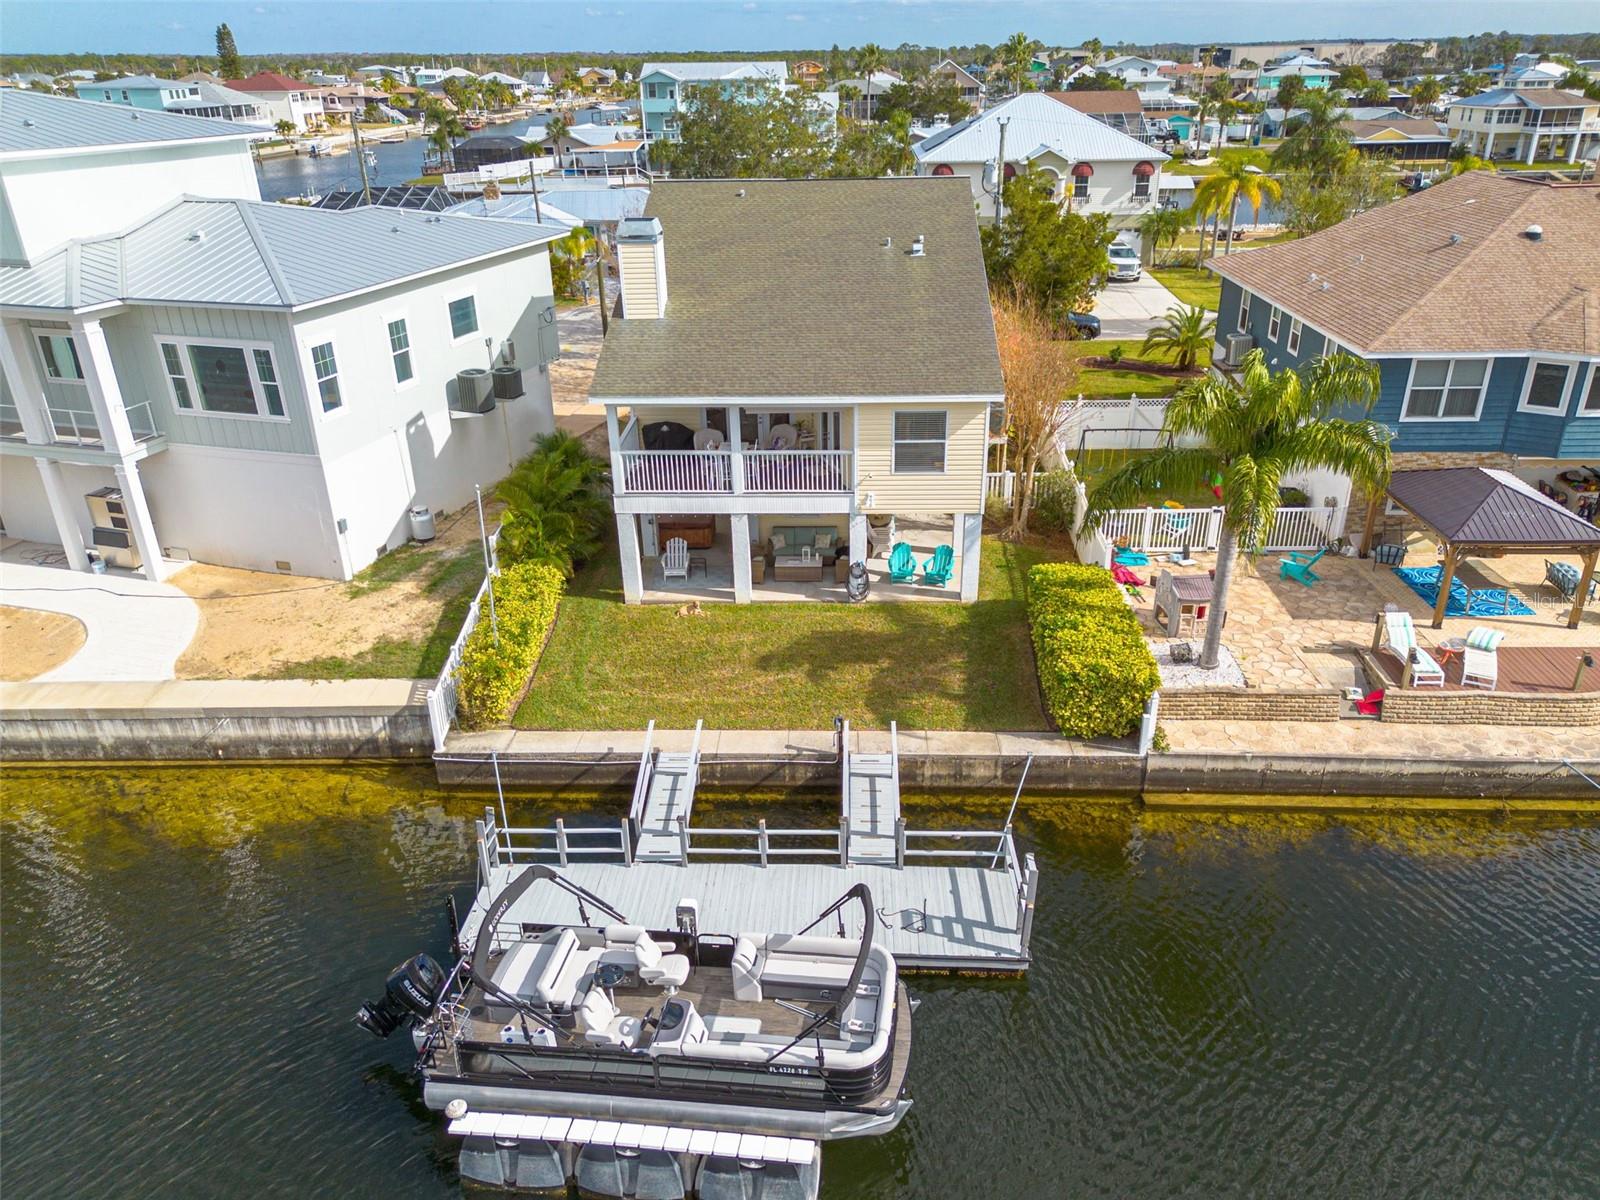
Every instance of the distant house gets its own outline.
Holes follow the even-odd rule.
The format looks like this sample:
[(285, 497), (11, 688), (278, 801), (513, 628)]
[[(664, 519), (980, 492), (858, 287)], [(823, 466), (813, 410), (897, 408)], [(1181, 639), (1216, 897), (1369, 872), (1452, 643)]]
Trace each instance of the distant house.
[(255, 97), (263, 105), (269, 122), (287, 121), (299, 133), (324, 122), (325, 112), (319, 91), (302, 82), (274, 72), (261, 72), (232, 85), (235, 90)]
[(1172, 80), (1175, 91), (1190, 94), (1198, 94), (1203, 92), (1216, 80), (1226, 78), (1228, 74), (1226, 69), (1208, 64), (1188, 63), (1173, 63), (1160, 67), (1160, 74)]
[(541, 97), (547, 96), (552, 92), (555, 85), (550, 72), (543, 70), (530, 70), (524, 74), (523, 81), (529, 88), (533, 95)]
[(1162, 73), (1162, 69), (1177, 65), (1167, 60), (1153, 59), (1121, 54), (1093, 67), (1093, 72), (1103, 72), (1123, 81), (1126, 87), (1138, 91), (1145, 100), (1170, 94), (1173, 89), (1173, 78)]
[[(1168, 155), (1044, 93), (1025, 91), (914, 145), (918, 175), (957, 175), (967, 177), (981, 217), (993, 217), (998, 183), (1030, 165), (1052, 179), (1054, 194), (1063, 206), (1070, 205), (1078, 212), (1107, 212), (1116, 227), (1131, 229), (1141, 214), (1156, 205), (1160, 174)], [(1002, 121), (1005, 125), (1005, 162), (998, 163)]]
[[(1300, 108), (1286, 110), (1270, 106), (1260, 114), (1261, 131), (1265, 137), (1276, 138), (1283, 136), (1296, 121), (1306, 116), (1307, 110)], [(1358, 105), (1341, 109), (1345, 119), (1355, 121), (1383, 121), (1401, 118), (1406, 115), (1402, 109), (1394, 105), (1362, 106)]]
[(204, 78), (172, 81), (146, 76), (135, 76), (98, 83), (78, 83), (76, 89), (80, 98), (201, 117), (234, 121), (266, 127), (272, 123), (265, 106), (258, 98)]
[(855, 120), (865, 120), (876, 117), (876, 105), (879, 98), (904, 82), (895, 72), (877, 71), (866, 77), (852, 77), (837, 81), (834, 86), (841, 92), (848, 89), (856, 94), (848, 101), (842, 101), (843, 110)]
[(1140, 92), (1130, 89), (1102, 91), (1067, 91), (1046, 93), (1053, 99), (1110, 127), (1141, 141), (1146, 140), (1148, 134)]
[(1215, 363), (1226, 364), (1230, 341), (1236, 346), (1235, 363), (1250, 346), (1260, 347), (1273, 371), (1302, 366), (1337, 348), (1376, 364), (1382, 376), (1375, 416), (1393, 431), (1397, 467), (1458, 466), (1521, 467), (1595, 461), (1600, 457), (1600, 313), (1593, 285), (1600, 276), (1600, 244), (1595, 237), (1600, 184), (1561, 185), (1487, 172), (1469, 172), (1300, 240), (1211, 259), (1208, 265), (1222, 276)]
[(1254, 91), (1258, 98), (1268, 98), (1276, 94), (1288, 78), (1298, 78), (1308, 90), (1326, 90), (1332, 86), (1338, 75), (1338, 70), (1322, 60), (1300, 55), (1272, 66), (1261, 68), (1254, 82)]
[(351, 84), (323, 89), (321, 95), (325, 114), (330, 121), (346, 123), (350, 115), (362, 116), (370, 106), (388, 106), (391, 100), (390, 96), (378, 87), (360, 84)]
[[(958, 64), (952, 59), (946, 58), (930, 69), (928, 75), (931, 80), (943, 83), (954, 83), (960, 88), (963, 100), (973, 112), (981, 106), (985, 90), (984, 84), (977, 76)], [(947, 114), (953, 118), (959, 114)]]
[(501, 83), (510, 89), (514, 95), (520, 98), (531, 93), (532, 88), (526, 81), (518, 77), (497, 71), (490, 71), (478, 77), (481, 81)]
[(619, 81), (616, 71), (596, 66), (585, 66), (579, 68), (568, 77), (585, 87), (598, 88), (608, 88), (613, 86)]
[(1544, 158), (1561, 158), (1570, 163), (1595, 158), (1600, 148), (1600, 102), (1577, 93), (1550, 89), (1521, 90), (1497, 89), (1456, 101), (1449, 106), (1446, 125), (1451, 140), (1488, 159), (1504, 158), (1531, 163), (1539, 158), (1542, 145)]
[(802, 60), (792, 65), (789, 73), (795, 83), (805, 86), (814, 86), (821, 83), (826, 72), (825, 65), (814, 60)]
[(1375, 120), (1346, 120), (1339, 123), (1355, 149), (1366, 155), (1411, 159), (1444, 159), (1448, 156), (1452, 143), (1451, 137), (1438, 122), (1423, 118), (1404, 117)]
[(1520, 90), (1556, 89), (1571, 69), (1562, 64), (1549, 61), (1536, 61), (1530, 56), (1518, 56), (1511, 66), (1502, 71), (1497, 82), (1499, 87)]
[(677, 140), (682, 116), (696, 88), (715, 88), (724, 98), (761, 97), (783, 92), (788, 87), (788, 67), (782, 60), (758, 61), (646, 62), (641, 69), (639, 82), (642, 125), (646, 140)]

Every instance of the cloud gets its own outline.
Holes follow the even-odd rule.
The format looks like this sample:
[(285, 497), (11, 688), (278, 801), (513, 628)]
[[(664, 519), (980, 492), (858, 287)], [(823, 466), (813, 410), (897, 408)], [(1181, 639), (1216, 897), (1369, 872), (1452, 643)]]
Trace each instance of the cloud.
[(808, 19), (804, 14), (798, 13), (791, 13), (786, 16), (786, 20), (791, 22), (802, 23)]
[(264, 6), (258, 5), (252, 9), (253, 14), (264, 15), (268, 12)]
[(751, 2), (747, 2), (742, 5), (743, 11), (750, 12), (756, 11), (758, 8), (758, 4)]
[(166, 23), (165, 28), (170, 31), (182, 31), (186, 28), (183, 23), (176, 21)]

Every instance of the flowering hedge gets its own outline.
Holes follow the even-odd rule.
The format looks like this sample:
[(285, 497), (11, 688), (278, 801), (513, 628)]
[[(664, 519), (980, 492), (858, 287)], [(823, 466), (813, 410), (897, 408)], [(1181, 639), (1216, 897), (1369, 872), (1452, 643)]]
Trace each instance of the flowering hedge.
[[(492, 581), (496, 622), (491, 623), (486, 603), (464, 649), (457, 674), (458, 722), (462, 729), (481, 729), (505, 723), (520, 697), (537, 662), (555, 618), (564, 587), (564, 575), (556, 566), (525, 561), (507, 567)], [(498, 643), (494, 630), (498, 626)]]
[(1038, 675), (1047, 709), (1063, 734), (1079, 737), (1126, 736), (1136, 731), (1150, 695), (1159, 687), (1159, 673), (1134, 613), (1123, 600), (1109, 572), (1101, 567), (1067, 563), (1047, 563), (1034, 566), (1029, 572), (1027, 605)]

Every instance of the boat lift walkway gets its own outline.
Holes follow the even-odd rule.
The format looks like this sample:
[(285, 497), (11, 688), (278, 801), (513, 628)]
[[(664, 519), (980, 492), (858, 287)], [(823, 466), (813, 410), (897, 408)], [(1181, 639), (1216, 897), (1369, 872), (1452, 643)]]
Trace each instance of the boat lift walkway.
[[(774, 828), (761, 818), (741, 827), (696, 826), (692, 820), (699, 761), (699, 733), (687, 754), (652, 749), (653, 725), (648, 730), (628, 816), (618, 824), (570, 825), (558, 818), (550, 828), (513, 828), (491, 807), (477, 826), (478, 889), (459, 934), (469, 940), (493, 901), (530, 863), (548, 864), (637, 923), (664, 934), (679, 929), (684, 900), (693, 902), (701, 932), (726, 935), (796, 932), (856, 882), (871, 888), (879, 935), (904, 970), (1025, 971), (1040, 874), (1032, 854), (1019, 854), (1009, 816), (1003, 829), (910, 829), (901, 810), (897, 729), (891, 725), (889, 753), (849, 753), (849, 725), (840, 723), (841, 814), (836, 828)], [(530, 927), (604, 919), (575, 909), (573, 897), (558, 889), (533, 889), (516, 901), (504, 919)]]

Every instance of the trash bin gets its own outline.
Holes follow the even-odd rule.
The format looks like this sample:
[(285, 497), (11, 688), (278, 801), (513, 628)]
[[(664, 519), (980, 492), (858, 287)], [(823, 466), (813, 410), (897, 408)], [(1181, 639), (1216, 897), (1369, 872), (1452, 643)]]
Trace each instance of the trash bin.
[(412, 538), (419, 542), (426, 542), (432, 540), (436, 535), (435, 523), (433, 514), (426, 506), (418, 505), (410, 508), (408, 512), (411, 534)]

